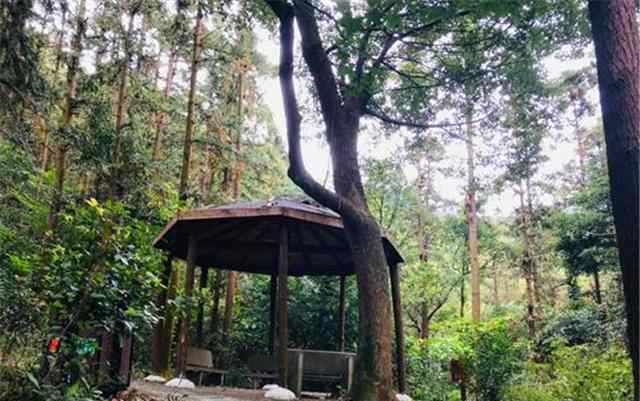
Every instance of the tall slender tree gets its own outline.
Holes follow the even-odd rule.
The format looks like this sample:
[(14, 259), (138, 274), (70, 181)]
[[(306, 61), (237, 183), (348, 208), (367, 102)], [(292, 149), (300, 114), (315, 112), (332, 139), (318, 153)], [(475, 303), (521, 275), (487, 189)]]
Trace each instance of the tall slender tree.
[(72, 53), (70, 57), (67, 72), (67, 85), (64, 103), (64, 111), (62, 123), (60, 127), (61, 137), (60, 143), (57, 147), (55, 167), (56, 177), (53, 197), (51, 207), (48, 218), (48, 228), (54, 231), (57, 226), (58, 214), (62, 207), (64, 186), (66, 171), (66, 157), (69, 145), (65, 141), (67, 133), (71, 126), (73, 116), (77, 82), (77, 77), (80, 66), (80, 59), (86, 27), (85, 13), (86, 9), (86, 0), (80, 0), (76, 9), (75, 30), (74, 37), (72, 43)]

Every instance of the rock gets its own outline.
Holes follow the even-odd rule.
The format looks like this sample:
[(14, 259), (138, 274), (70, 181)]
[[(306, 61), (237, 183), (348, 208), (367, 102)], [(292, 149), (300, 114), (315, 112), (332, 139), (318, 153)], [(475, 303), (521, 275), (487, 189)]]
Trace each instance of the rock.
[(399, 401), (413, 401), (411, 397), (406, 394), (399, 393), (397, 394), (396, 395), (396, 400)]
[(266, 391), (281, 387), (277, 384), (267, 384), (263, 386), (262, 389)]
[(189, 380), (185, 378), (181, 377), (177, 378), (172, 379), (165, 383), (165, 386), (171, 387), (182, 388), (191, 389), (195, 389), (195, 384)]
[(276, 387), (269, 390), (265, 393), (265, 398), (269, 400), (282, 401), (288, 401), (295, 400), (296, 398), (295, 394), (291, 391), (285, 388), (280, 387)]
[(143, 380), (147, 382), (160, 383), (165, 383), (167, 380), (164, 378), (160, 376), (156, 375), (150, 375), (146, 377)]

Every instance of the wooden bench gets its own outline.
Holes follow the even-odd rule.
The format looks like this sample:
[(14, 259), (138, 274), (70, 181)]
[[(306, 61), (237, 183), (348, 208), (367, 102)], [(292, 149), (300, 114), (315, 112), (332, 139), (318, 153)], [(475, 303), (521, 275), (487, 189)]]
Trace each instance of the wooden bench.
[(205, 349), (194, 347), (188, 347), (186, 362), (186, 371), (190, 371), (199, 373), (198, 385), (201, 386), (205, 375), (212, 374), (216, 374), (220, 376), (220, 385), (224, 385), (224, 377), (227, 371), (218, 369), (213, 366), (213, 357), (211, 351)]

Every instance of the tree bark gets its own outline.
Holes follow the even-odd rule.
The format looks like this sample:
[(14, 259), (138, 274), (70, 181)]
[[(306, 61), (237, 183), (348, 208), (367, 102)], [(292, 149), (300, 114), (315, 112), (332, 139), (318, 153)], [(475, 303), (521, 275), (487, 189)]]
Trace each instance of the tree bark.
[(224, 344), (226, 344), (231, 330), (233, 317), (233, 309), (236, 287), (237, 283), (236, 282), (236, 272), (232, 271), (228, 271), (227, 276), (226, 295), (225, 304), (223, 326), (223, 333), (222, 340)]
[(182, 169), (180, 179), (179, 191), (181, 199), (186, 199), (188, 190), (188, 182), (189, 178), (192, 153), (193, 130), (194, 124), (194, 115), (195, 95), (197, 83), (197, 77), (200, 64), (201, 42), (202, 38), (203, 12), (199, 0), (196, 5), (197, 9), (196, 20), (194, 31), (194, 41), (192, 55), (192, 60), (190, 74), (190, 86), (188, 98), (187, 115), (187, 120), (184, 141)]
[(468, 105), (465, 113), (467, 137), (466, 139), (467, 157), (467, 175), (468, 183), (466, 199), (466, 203), (468, 234), (468, 252), (470, 273), (472, 317), (473, 323), (479, 323), (481, 314), (480, 293), (480, 283), (478, 253), (478, 234), (476, 204), (476, 195), (475, 162), (472, 123), (472, 106)]
[(638, 205), (639, 189), (640, 114), (640, 43), (635, 0), (617, 0), (615, 1), (589, 1), (589, 11), (596, 56), (601, 108), (603, 119), (608, 162), (612, 204), (618, 249), (623, 278), (627, 323), (627, 332), (634, 377), (634, 399), (638, 401), (640, 389), (639, 363), (640, 337), (638, 321), (639, 309), (638, 285), (639, 279), (638, 233), (639, 221)]
[[(65, 98), (65, 104), (63, 120), (61, 128), (63, 134), (67, 132), (71, 125), (73, 114), (73, 104), (76, 92), (77, 78), (77, 73), (79, 69), (79, 62), (82, 49), (82, 42), (86, 27), (84, 16), (86, 9), (86, 0), (80, 0), (76, 14), (76, 28), (72, 46), (72, 54), (69, 63), (67, 73), (67, 92)], [(66, 169), (66, 162), (67, 144), (61, 142), (57, 148), (57, 152), (55, 169), (56, 173), (56, 182), (50, 211), (48, 217), (48, 229), (55, 230), (57, 226), (57, 220), (59, 212), (62, 208), (64, 184)]]

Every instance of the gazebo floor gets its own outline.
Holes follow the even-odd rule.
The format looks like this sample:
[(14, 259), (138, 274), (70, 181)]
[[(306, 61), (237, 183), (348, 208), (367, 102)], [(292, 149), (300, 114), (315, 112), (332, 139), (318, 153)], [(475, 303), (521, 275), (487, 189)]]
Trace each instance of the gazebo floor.
[[(173, 388), (165, 386), (161, 384), (136, 380), (131, 383), (129, 389), (133, 390), (149, 399), (149, 400), (166, 401), (172, 396), (181, 401), (258, 401), (265, 400), (264, 395), (265, 391), (248, 389), (216, 386), (208, 387), (198, 387), (194, 389)], [(328, 398), (321, 398), (321, 393), (307, 393), (303, 392), (302, 396), (299, 400), (318, 400), (335, 401)]]

